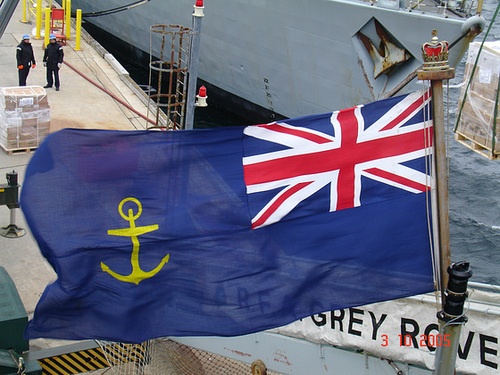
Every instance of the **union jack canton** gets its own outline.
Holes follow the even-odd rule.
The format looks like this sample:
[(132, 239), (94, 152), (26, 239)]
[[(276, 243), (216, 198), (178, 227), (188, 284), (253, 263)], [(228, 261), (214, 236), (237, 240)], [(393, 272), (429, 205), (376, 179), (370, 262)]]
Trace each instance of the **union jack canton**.
[(430, 180), (426, 161), (432, 150), (432, 126), (429, 90), (423, 90), (405, 96), (401, 96), (326, 114), (306, 117), (262, 125), (245, 127), (243, 167), (253, 229), (276, 223), (285, 218), (302, 217), (318, 211), (331, 212), (379, 202), (401, 194), (417, 194), (429, 190)]

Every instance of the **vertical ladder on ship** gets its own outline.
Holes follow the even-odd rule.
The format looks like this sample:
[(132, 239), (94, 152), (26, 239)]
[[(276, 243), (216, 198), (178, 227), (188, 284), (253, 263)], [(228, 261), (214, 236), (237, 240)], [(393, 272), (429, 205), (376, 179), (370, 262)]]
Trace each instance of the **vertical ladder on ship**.
[(156, 87), (156, 91), (149, 90), (148, 94), (150, 106), (153, 106), (157, 117), (157, 125), (158, 123), (159, 110), (163, 110), (169, 121), (167, 129), (163, 126), (158, 125), (149, 127), (148, 129), (159, 128), (166, 130), (184, 129), (188, 79), (189, 59), (191, 50), (192, 30), (187, 27), (176, 25), (152, 25), (150, 31), (150, 52), (149, 75), (149, 87)]

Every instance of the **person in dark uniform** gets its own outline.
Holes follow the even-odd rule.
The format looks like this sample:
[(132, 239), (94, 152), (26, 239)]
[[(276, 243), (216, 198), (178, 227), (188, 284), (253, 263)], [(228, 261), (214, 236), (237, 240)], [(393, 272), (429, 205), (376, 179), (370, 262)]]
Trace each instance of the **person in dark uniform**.
[(43, 59), (44, 66), (46, 67), (47, 73), (47, 84), (44, 88), (51, 88), (55, 82), (56, 91), (59, 91), (60, 86), (59, 71), (63, 61), (64, 54), (63, 49), (61, 45), (57, 43), (55, 34), (50, 34), (49, 39), (49, 44), (46, 46)]
[(33, 50), (32, 46), (30, 42), (30, 37), (28, 34), (24, 34), (21, 43), (17, 47), (16, 53), (18, 70), (19, 80), (19, 86), (26, 86), (26, 81), (31, 67), (35, 68), (36, 64)]

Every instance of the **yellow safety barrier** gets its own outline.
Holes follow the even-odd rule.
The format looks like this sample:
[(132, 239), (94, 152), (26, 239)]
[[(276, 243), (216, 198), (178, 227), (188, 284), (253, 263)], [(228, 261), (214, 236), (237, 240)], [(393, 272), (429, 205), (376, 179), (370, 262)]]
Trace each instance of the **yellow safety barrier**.
[(33, 17), (36, 21), (36, 1), (34, 0), (24, 0), (28, 2), (28, 21), (30, 22)]
[(71, 353), (64, 354), (37, 360), (43, 370), (43, 374), (52, 375), (60, 375), (77, 374), (92, 371), (109, 367), (109, 364), (105, 356), (100, 347)]
[(23, 2), (23, 7), (26, 6), (28, 10), (26, 12), (28, 17), (27, 22), (31, 22), (32, 16), (36, 21), (37, 17), (37, 7), (39, 2), (47, 4), (44, 6), (40, 3), (41, 7), (40, 9), (45, 7), (51, 9), (52, 7), (52, 0), (39, 0), (41, 1), (33, 0), (22, 0)]
[(51, 9), (47, 8), (44, 9), (45, 17), (45, 24), (44, 37), (44, 41), (43, 48), (45, 49), (49, 42), (50, 27), (51, 17)]
[(65, 10), (66, 20), (66, 37), (68, 40), (71, 39), (71, 0), (66, 0), (66, 6)]
[(81, 34), (82, 14), (82, 10), (80, 9), (77, 10), (76, 27), (76, 38), (75, 51), (79, 51), (82, 49), (80, 48), (81, 42)]
[(21, 21), (21, 22), (26, 23), (30, 22), (29, 21), (29, 15), (28, 10), (29, 8), (27, 2), (30, 0), (23, 0), (23, 17)]
[[(68, 347), (63, 347), (61, 352), (57, 353), (53, 352), (56, 348), (52, 349), (53, 354), (49, 356), (42, 355), (46, 353), (38, 352), (43, 356), (36, 358), (43, 371), (43, 375), (64, 375), (77, 374), (89, 372), (110, 367), (110, 365), (121, 366), (130, 362), (130, 369), (139, 369), (140, 364), (147, 364), (151, 359), (144, 343), (139, 345), (110, 343), (103, 348), (97, 346), (88, 348), (81, 350), (75, 350)], [(83, 342), (81, 345), (87, 346)]]
[(39, 0), (36, 5), (36, 34), (35, 39), (41, 39), (41, 35), (42, 19), (42, 6), (41, 8), (42, 2)]

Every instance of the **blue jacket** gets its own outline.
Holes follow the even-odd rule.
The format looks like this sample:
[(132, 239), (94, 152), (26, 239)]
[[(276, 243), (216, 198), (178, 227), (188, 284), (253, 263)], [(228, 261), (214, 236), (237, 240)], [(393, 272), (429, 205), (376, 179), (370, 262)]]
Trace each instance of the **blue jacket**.
[(57, 64), (63, 62), (64, 54), (62, 46), (56, 42), (54, 43), (49, 43), (46, 47), (44, 53), (43, 62), (47, 62), (47, 68), (53, 70), (57, 69)]
[(33, 49), (31, 43), (27, 43), (23, 41), (17, 46), (16, 52), (17, 64), (18, 66), (23, 65), (25, 68), (36, 64), (34, 56)]

